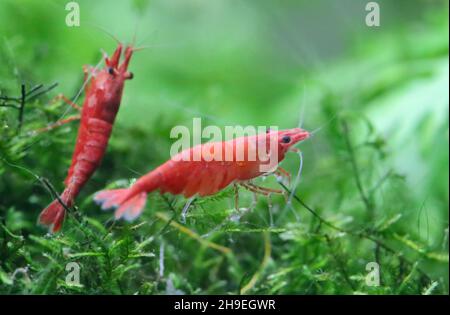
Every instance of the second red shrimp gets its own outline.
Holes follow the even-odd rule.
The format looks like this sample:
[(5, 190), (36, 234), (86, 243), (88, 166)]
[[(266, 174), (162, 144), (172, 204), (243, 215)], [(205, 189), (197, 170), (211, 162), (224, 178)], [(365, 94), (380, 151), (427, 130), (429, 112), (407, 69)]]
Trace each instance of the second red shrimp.
[[(92, 77), (86, 89), (86, 96), (81, 111), (81, 120), (71, 165), (64, 183), (65, 188), (59, 200), (55, 200), (40, 213), (39, 223), (50, 226), (53, 233), (60, 229), (65, 216), (65, 210), (60, 201), (70, 208), (73, 204), (74, 199), (98, 167), (105, 152), (112, 130), (114, 121), (120, 105), (125, 80), (133, 78), (132, 73), (127, 70), (133, 51), (133, 47), (126, 47), (124, 54), (124, 61), (119, 65), (123, 47), (120, 43), (111, 58), (105, 57), (105, 67), (98, 71), (93, 68), (85, 68), (86, 78), (89, 73)], [(67, 99), (64, 99), (74, 107), (79, 108)]]
[[(233, 183), (240, 184), (247, 188), (256, 192), (265, 193), (272, 191), (268, 188), (256, 186), (250, 180), (265, 174), (261, 167), (265, 163), (256, 152), (261, 144), (265, 144), (265, 148), (270, 147), (266, 144), (272, 141), (276, 146), (276, 165), (283, 160), (287, 151), (294, 150), (293, 145), (309, 137), (310, 133), (299, 128), (280, 131), (272, 131), (254, 136), (242, 137), (218, 143), (208, 143), (199, 145), (182, 152), (147, 174), (138, 179), (129, 189), (104, 190), (96, 194), (95, 201), (102, 204), (102, 209), (117, 208), (115, 215), (116, 219), (122, 218), (132, 220), (139, 216), (145, 206), (148, 193), (157, 190), (161, 193), (182, 194), (187, 198), (196, 195), (205, 196), (214, 194)], [(221, 148), (220, 154), (227, 151), (227, 147), (232, 149), (233, 156), (231, 160), (224, 159), (220, 160), (207, 158), (205, 154), (214, 154), (214, 149)], [(237, 159), (235, 154), (239, 152), (246, 152), (241, 160)], [(197, 154), (201, 157), (197, 162), (191, 158)], [(183, 160), (183, 156), (190, 158)], [(250, 159), (253, 155), (256, 159)]]

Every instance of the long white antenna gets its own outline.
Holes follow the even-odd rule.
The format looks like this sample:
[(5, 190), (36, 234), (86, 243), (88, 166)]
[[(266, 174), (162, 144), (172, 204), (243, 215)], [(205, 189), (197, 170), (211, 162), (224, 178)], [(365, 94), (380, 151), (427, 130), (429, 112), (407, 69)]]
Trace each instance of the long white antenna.
[(301, 151), (299, 149), (298, 153), (299, 157), (299, 166), (297, 174), (292, 187), (291, 188), (291, 192), (289, 196), (288, 201), (289, 207), (292, 203), (292, 199), (298, 185), (299, 185), (302, 171), (303, 165), (303, 156)]
[(301, 103), (300, 106), (299, 120), (298, 127), (301, 128), (303, 127), (305, 110), (306, 106), (306, 90), (304, 82), (302, 84), (302, 90), (303, 90)]
[[(77, 103), (76, 102), (80, 96), (82, 94), (83, 90), (90, 80), (92, 76), (92, 72), (89, 72), (87, 77), (85, 81), (83, 83), (81, 87), (75, 96), (72, 101), (73, 103)], [(72, 107), (68, 105), (67, 105), (66, 109), (58, 120), (62, 120)], [(96, 71), (102, 62), (103, 60), (103, 55), (101, 59), (97, 64), (94, 68), (93, 67), (94, 73)]]

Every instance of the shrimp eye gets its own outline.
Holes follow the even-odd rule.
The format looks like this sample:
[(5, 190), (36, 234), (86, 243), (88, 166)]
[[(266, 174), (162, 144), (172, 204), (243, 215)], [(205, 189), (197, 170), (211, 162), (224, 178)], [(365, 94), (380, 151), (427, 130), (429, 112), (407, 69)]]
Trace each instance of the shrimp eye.
[(283, 136), (281, 142), (284, 143), (289, 143), (291, 141), (291, 137), (289, 136)]
[(133, 79), (134, 75), (133, 72), (129, 72), (128, 79)]
[(114, 69), (111, 67), (108, 68), (108, 73), (111, 75), (115, 74), (114, 73)]

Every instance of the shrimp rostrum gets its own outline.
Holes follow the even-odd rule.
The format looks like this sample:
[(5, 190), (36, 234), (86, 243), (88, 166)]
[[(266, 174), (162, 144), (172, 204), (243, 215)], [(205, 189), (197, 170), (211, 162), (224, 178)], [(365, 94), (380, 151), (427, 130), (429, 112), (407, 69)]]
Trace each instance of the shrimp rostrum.
[(115, 208), (115, 219), (124, 218), (131, 221), (139, 216), (145, 206), (148, 193), (158, 190), (161, 194), (168, 193), (175, 195), (181, 194), (188, 198), (196, 195), (203, 196), (213, 195), (232, 184), (241, 184), (257, 192), (267, 192), (271, 190), (251, 184), (250, 180), (274, 171), (283, 159), (288, 151), (295, 151), (294, 145), (299, 142), (308, 138), (311, 133), (299, 128), (279, 131), (273, 131), (269, 130), (265, 133), (249, 136), (245, 136), (222, 142), (212, 142), (198, 145), (178, 153), (169, 160), (140, 178), (128, 189), (103, 190), (95, 195), (95, 201), (102, 205), (102, 209)]

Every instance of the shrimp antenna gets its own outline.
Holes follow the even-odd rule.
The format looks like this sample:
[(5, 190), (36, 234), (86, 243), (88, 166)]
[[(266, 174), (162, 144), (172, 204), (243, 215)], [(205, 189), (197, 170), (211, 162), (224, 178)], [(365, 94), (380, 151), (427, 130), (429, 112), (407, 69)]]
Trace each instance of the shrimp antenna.
[[(72, 100), (73, 103), (76, 103), (82, 92), (90, 80), (92, 76), (92, 72), (89, 72), (88, 75), (84, 81), (82, 85), (75, 96)], [(66, 109), (62, 114), (58, 120), (62, 120), (71, 108), (71, 106), (67, 105)], [(103, 56), (96, 65), (95, 64), (94, 71), (98, 69), (103, 60)]]
[(302, 104), (300, 110), (299, 118), (299, 122), (298, 127), (301, 128), (303, 127), (304, 120), (305, 106), (306, 105)]
[(298, 185), (299, 185), (303, 168), (303, 156), (301, 150), (297, 151), (297, 152), (299, 156), (299, 167), (295, 179), (291, 188), (291, 192), (289, 195), (288, 200), (286, 206), (290, 208), (293, 213), (298, 223), (299, 219), (298, 214), (292, 206), (292, 200), (295, 193)]
[(143, 46), (137, 47), (132, 49), (133, 51), (134, 52), (143, 50), (153, 48), (158, 46), (155, 45), (145, 45), (147, 46)]
[(336, 119), (337, 115), (338, 114), (334, 114), (333, 117), (332, 117), (326, 122), (317, 128), (310, 132), (311, 137), (312, 136), (316, 133), (318, 132), (324, 127), (329, 124), (335, 119)]
[[(293, 186), (291, 189), (294, 193), (300, 181), (301, 175), (303, 168), (303, 156), (302, 151), (299, 150), (298, 152), (299, 158), (299, 166), (297, 174), (293, 184)], [(293, 193), (291, 193), (288, 200), (291, 201), (293, 196)]]
[(303, 127), (305, 110), (306, 106), (306, 100), (305, 102), (306, 96), (306, 90), (304, 82), (302, 85), (303, 89), (302, 101), (301, 102), (299, 116), (299, 122), (298, 127), (301, 128)]
[(86, 23), (95, 28), (103, 32), (109, 36), (111, 38), (118, 44), (121, 44), (121, 41), (113, 34), (104, 28), (96, 24), (88, 22), (86, 22)]
[(132, 41), (131, 45), (133, 48), (136, 43), (137, 39), (137, 34), (139, 25), (141, 21), (142, 20), (138, 19), (135, 24), (133, 38), (132, 36)]
[[(156, 38), (156, 36), (157, 30), (152, 30), (151, 32), (146, 35), (145, 36), (143, 40), (141, 40), (141, 42), (136, 46), (140, 46), (146, 43), (146, 42), (150, 37), (155, 35)], [(144, 45), (147, 46), (149, 45)]]
[(140, 46), (136, 48), (133, 48), (133, 51), (138, 51), (153, 48), (174, 47), (179, 44), (153, 44), (155, 45), (150, 45)]

